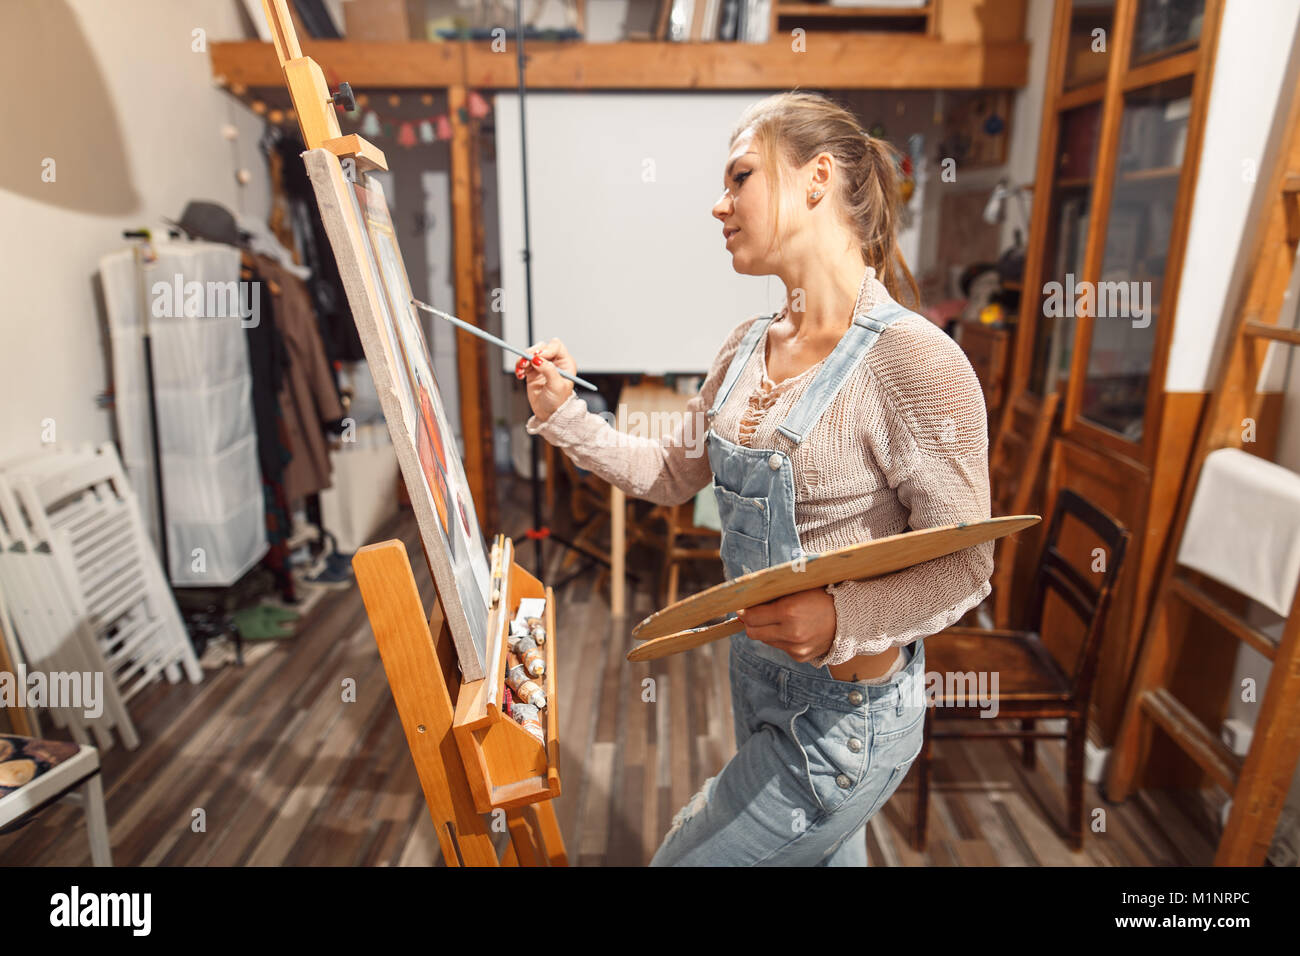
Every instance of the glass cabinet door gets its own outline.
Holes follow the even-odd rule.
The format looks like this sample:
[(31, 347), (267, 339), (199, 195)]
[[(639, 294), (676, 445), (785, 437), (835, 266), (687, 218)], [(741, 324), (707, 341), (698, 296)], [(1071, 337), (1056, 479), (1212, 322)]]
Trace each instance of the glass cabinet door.
[(1113, 38), (1115, 0), (1075, 0), (1071, 7), (1070, 29), (1064, 76), (1064, 89), (1071, 89), (1104, 79), (1108, 66), (1110, 45)]
[(1033, 326), (1035, 336), (1028, 385), (1030, 391), (1042, 397), (1053, 392), (1067, 380), (1073, 349), (1075, 318), (1071, 291), (1082, 278), (1093, 180), (1097, 155), (1101, 113), (1100, 102), (1065, 111), (1061, 116), (1057, 150), (1057, 166), (1052, 188), (1039, 295), (1039, 313)]
[(1150, 370), (1155, 347), (1168, 248), (1182, 170), (1191, 104), (1192, 76), (1184, 76), (1151, 87), (1135, 90), (1124, 97), (1113, 195), (1107, 220), (1100, 278), (1091, 292), (1093, 301), (1084, 306), (1093, 319), (1080, 416), (1135, 443), (1142, 439)]
[(1135, 66), (1194, 48), (1199, 42), (1204, 15), (1205, 0), (1138, 0), (1131, 65)]

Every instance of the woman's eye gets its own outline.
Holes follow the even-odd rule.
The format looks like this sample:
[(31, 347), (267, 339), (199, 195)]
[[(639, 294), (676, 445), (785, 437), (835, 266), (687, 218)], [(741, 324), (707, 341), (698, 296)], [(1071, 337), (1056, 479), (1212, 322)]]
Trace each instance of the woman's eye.
[(751, 171), (746, 171), (738, 174), (732, 178), (738, 187), (751, 175)]

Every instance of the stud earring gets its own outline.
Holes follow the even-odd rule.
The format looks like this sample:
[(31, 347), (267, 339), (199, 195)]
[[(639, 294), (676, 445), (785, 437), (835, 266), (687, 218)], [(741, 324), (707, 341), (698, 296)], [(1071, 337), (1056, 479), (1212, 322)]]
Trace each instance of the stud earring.
[(821, 197), (822, 191), (818, 190), (811, 194), (811, 198), (815, 200)]

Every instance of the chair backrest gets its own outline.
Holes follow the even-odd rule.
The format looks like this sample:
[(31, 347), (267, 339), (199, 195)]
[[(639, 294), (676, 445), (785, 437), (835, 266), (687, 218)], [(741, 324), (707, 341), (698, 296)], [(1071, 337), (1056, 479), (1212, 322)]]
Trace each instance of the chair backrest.
[[(1060, 400), (1060, 394), (1053, 391), (1036, 404), (1025, 396), (1005, 402), (1002, 420), (990, 452), (989, 475), (993, 515), (1014, 515), (1031, 513), (1032, 496), (1039, 478)], [(1021, 535), (1011, 535), (995, 542), (995, 568), (992, 579), (993, 594), (992, 601), (994, 626), (1000, 628), (1013, 627), (1011, 598)]]
[(1037, 478), (1060, 399), (1059, 393), (1053, 392), (1042, 399), (1035, 412), (1019, 401), (1008, 402), (1003, 412), (1001, 423), (990, 451), (990, 484), (992, 495), (992, 513), (996, 515), (1025, 514)]
[[(1122, 567), (1131, 534), (1120, 522), (1071, 489), (1063, 488), (1058, 491), (1035, 577), (1026, 627), (1042, 635), (1043, 616), (1048, 592), (1054, 592), (1084, 625), (1085, 635), (1070, 676), (1074, 697), (1086, 699), (1090, 692), (1105, 622), (1115, 584)], [(1104, 548), (1102, 569), (1093, 572), (1099, 579), (1096, 585), (1068, 560), (1060, 548), (1062, 529), (1067, 515), (1087, 526), (1101, 542)]]

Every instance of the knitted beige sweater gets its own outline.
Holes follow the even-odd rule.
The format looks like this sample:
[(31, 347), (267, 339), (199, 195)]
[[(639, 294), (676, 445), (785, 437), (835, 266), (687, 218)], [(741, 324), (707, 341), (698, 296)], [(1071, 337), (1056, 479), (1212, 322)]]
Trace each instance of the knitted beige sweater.
[[(789, 453), (795, 476), (795, 522), (804, 552), (819, 553), (894, 534), (990, 517), (986, 414), (981, 388), (964, 353), (941, 329), (911, 313), (888, 326), (798, 448), (776, 430), (814, 378), (821, 363), (776, 385), (766, 375), (767, 334), (761, 338), (713, 425), (718, 435), (735, 443)], [(721, 348), (681, 427), (659, 441), (621, 434), (572, 394), (544, 423), (531, 416), (525, 428), (563, 449), (575, 463), (635, 496), (666, 504), (684, 503), (710, 484), (712, 475), (702, 438), (708, 427), (707, 415), (742, 337), (756, 317), (736, 325)], [(943, 630), (990, 593), (993, 547), (991, 542), (879, 578), (829, 586), (837, 616), (835, 640), (828, 653), (809, 662), (814, 666), (836, 665), (860, 654), (876, 654)], [(888, 293), (873, 275), (866, 294), (873, 304)]]

